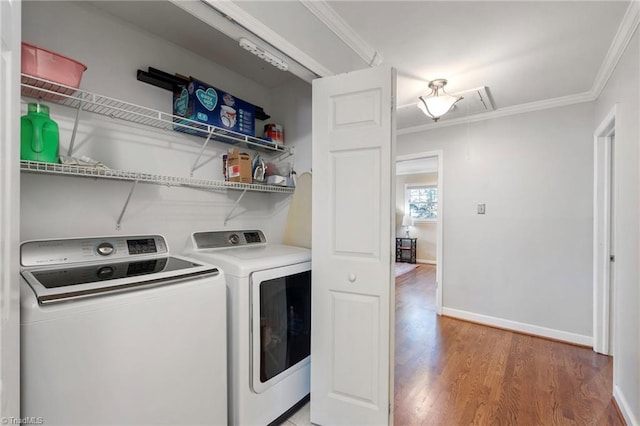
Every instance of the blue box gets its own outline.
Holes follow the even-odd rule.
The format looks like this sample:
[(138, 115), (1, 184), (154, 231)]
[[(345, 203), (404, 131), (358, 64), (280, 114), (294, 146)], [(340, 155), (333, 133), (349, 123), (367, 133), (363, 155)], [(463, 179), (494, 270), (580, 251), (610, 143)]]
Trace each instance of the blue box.
[[(179, 86), (173, 92), (173, 115), (209, 125), (255, 137), (255, 106), (236, 97), (191, 77), (189, 85)], [(174, 125), (174, 130), (206, 136), (197, 131)], [(179, 119), (174, 118), (174, 122), (190, 124)]]

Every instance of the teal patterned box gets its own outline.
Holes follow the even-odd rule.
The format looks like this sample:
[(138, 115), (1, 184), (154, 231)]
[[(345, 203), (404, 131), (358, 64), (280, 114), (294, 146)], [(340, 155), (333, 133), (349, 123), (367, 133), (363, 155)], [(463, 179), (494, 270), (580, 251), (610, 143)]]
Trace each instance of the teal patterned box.
[[(225, 129), (255, 137), (255, 106), (226, 92), (220, 90), (196, 79), (192, 78), (187, 86), (178, 86), (173, 92), (173, 115)], [(174, 126), (174, 130), (189, 133), (198, 133), (181, 126)], [(178, 119), (174, 118), (174, 122), (189, 124)]]

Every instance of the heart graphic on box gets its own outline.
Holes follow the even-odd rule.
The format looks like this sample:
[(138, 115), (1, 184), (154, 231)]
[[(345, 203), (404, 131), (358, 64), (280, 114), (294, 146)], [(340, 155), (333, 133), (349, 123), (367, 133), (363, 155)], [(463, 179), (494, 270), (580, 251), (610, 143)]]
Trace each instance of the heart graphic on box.
[(180, 96), (175, 99), (174, 104), (174, 110), (176, 114), (181, 116), (185, 116), (188, 108), (188, 101), (189, 95), (187, 89), (183, 88), (180, 94)]
[(208, 88), (206, 91), (202, 89), (196, 89), (196, 96), (200, 102), (207, 110), (212, 111), (214, 110), (217, 104), (218, 100), (218, 96), (216, 91), (212, 88)]

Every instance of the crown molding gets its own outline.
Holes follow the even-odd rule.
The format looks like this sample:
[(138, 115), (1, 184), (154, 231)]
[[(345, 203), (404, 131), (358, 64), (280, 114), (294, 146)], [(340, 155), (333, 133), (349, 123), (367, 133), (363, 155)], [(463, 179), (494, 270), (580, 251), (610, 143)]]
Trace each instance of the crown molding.
[(361, 37), (325, 0), (298, 0), (304, 6), (336, 35), (341, 40), (359, 56), (370, 66), (378, 66), (383, 62), (383, 58), (377, 51), (361, 38)]
[(632, 0), (627, 9), (615, 36), (611, 44), (594, 82), (591, 91), (595, 99), (599, 96), (612, 74), (634, 34), (640, 22), (640, 1)]
[(328, 69), (267, 26), (259, 20), (231, 1), (201, 0), (203, 3), (217, 11), (247, 30), (263, 41), (269, 44), (320, 77), (325, 77), (335, 75), (335, 73)]
[(502, 108), (498, 110), (460, 117), (427, 124), (398, 129), (396, 133), (398, 135), (410, 134), (439, 128), (488, 120), (526, 113), (565, 106), (594, 101), (596, 98), (590, 91), (574, 95), (570, 95)]

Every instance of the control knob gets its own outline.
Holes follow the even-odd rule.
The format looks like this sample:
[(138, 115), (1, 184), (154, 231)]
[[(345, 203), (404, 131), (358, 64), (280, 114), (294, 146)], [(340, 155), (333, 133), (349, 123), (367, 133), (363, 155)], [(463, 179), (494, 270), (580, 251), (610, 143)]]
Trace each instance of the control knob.
[(106, 256), (111, 255), (114, 251), (115, 250), (112, 244), (108, 242), (103, 242), (97, 246), (97, 253), (102, 256)]

